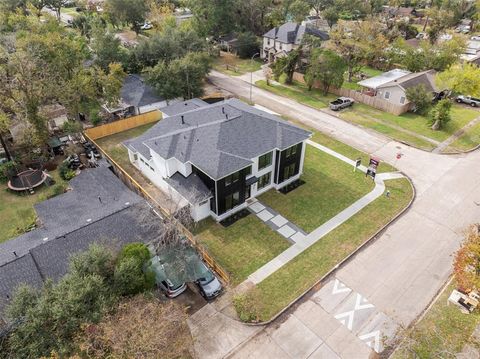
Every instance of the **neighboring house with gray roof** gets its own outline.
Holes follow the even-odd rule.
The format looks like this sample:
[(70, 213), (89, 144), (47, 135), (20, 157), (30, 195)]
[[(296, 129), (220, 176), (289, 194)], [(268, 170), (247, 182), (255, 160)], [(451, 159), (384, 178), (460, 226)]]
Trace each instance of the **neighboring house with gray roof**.
[(432, 97), (438, 90), (435, 84), (435, 70), (430, 70), (414, 73), (404, 70), (395, 69), (374, 77), (359, 81), (358, 84), (363, 87), (362, 93), (372, 96), (377, 97), (396, 105), (404, 105), (408, 103), (406, 92), (407, 89), (420, 85), (424, 85), (428, 92), (432, 92)]
[(258, 195), (272, 188), (278, 189), (298, 179), (302, 173), (305, 150), (305, 141), (310, 137), (311, 133), (270, 114), (250, 106), (236, 99), (230, 99), (222, 102), (204, 106), (165, 118), (139, 137), (123, 142), (129, 153), (129, 159), (144, 175), (165, 192), (169, 194), (182, 206), (190, 205), (192, 217), (197, 221), (210, 216), (220, 221), (246, 206), (247, 199)]
[(291, 51), (299, 47), (305, 34), (313, 36), (325, 41), (329, 39), (328, 33), (318, 29), (301, 25), (294, 22), (288, 22), (280, 26), (272, 29), (263, 35), (263, 44), (261, 49), (260, 56), (263, 59), (267, 59), (268, 62), (274, 62), (276, 58), (283, 57), (287, 55)]
[(39, 288), (47, 278), (57, 280), (67, 273), (70, 255), (86, 250), (91, 243), (98, 242), (118, 246), (137, 241), (148, 241), (153, 236), (146, 227), (142, 225), (140, 218), (145, 218), (144, 212), (154, 216), (143, 199), (131, 191), (106, 167), (83, 170), (80, 175), (70, 181), (71, 191), (35, 205), (35, 209), (40, 222), (39, 228), (13, 239), (0, 244), (0, 318), (16, 287), (23, 283)]
[(167, 101), (158, 95), (152, 87), (148, 85), (140, 75), (136, 74), (129, 74), (124, 79), (120, 93), (120, 98), (118, 104), (115, 106), (102, 105), (105, 110), (116, 119), (140, 114), (159, 109), (168, 105)]

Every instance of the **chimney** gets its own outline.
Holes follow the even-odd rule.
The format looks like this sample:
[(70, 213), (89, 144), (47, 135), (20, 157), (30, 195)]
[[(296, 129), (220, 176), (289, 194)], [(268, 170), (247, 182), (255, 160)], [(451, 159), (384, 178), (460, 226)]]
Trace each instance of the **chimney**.
[(184, 124), (185, 124), (184, 117), (184, 115), (181, 115), (181, 123)]

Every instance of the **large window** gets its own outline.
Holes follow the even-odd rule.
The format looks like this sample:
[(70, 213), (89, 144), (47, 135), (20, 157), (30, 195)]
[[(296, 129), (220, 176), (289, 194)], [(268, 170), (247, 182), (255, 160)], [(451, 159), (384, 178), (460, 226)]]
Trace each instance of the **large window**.
[(226, 196), (225, 199), (225, 211), (227, 211), (239, 205), (240, 200), (239, 191), (235, 192)]
[(295, 175), (296, 167), (296, 163), (294, 163), (289, 165), (284, 168), (284, 181)]
[(258, 164), (258, 170), (260, 170), (267, 167), (271, 165), (272, 161), (272, 152), (270, 152), (266, 154), (259, 157)]
[(252, 174), (252, 166), (250, 166), (246, 168), (245, 171), (245, 175), (248, 176)]
[(293, 156), (296, 154), (297, 150), (297, 145), (295, 145), (286, 149), (286, 158), (290, 158), (288, 157)]
[(271, 172), (269, 172), (264, 175), (260, 177), (259, 176), (257, 187), (259, 189), (263, 188), (270, 184), (271, 180)]
[(239, 180), (239, 172), (236, 172), (226, 177), (225, 178), (225, 186), (229, 186), (230, 184), (235, 183)]

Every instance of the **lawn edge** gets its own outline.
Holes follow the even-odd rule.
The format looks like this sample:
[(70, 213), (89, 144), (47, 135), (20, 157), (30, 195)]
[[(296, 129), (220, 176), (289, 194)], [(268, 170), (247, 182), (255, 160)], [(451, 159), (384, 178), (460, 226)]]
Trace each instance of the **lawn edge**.
[[(330, 271), (325, 274), (306, 290), (269, 320), (261, 322), (250, 323), (239, 320), (242, 324), (253, 326), (263, 326), (272, 323), (288, 311), (288, 310), (322, 282), (335, 273), (339, 269), (353, 258), (358, 252), (374, 242), (378, 235), (388, 228), (387, 227), (400, 218), (411, 206), (416, 198), (416, 189), (411, 179), (405, 173), (398, 171), (403, 174), (410, 184), (412, 191), (412, 196), (409, 203), (388, 222), (379, 229), (369, 238), (361, 244), (351, 253), (334, 266)], [(229, 353), (226, 357), (227, 357), (231, 354)]]
[[(374, 130), (356, 123), (346, 120), (342, 118), (336, 113), (331, 113), (323, 109), (316, 108), (305, 103), (297, 101), (288, 97), (283, 95), (279, 95), (270, 91), (266, 90), (262, 87), (257, 86), (254, 82), (253, 86), (257, 87), (258, 89), (267, 91), (274, 94), (285, 98), (299, 103), (310, 108), (324, 113), (333, 116), (338, 119), (345, 122), (363, 129), (368, 131), (372, 131), (388, 139), (405, 145), (428, 153), (432, 153), (435, 148), (431, 150), (427, 150), (423, 148), (415, 146), (409, 143), (402, 140), (398, 140), (391, 137), (387, 135)], [(480, 148), (480, 143), (474, 147), (470, 149), (462, 151), (463, 150), (459, 150), (452, 152), (439, 152), (438, 155), (456, 155), (469, 153), (474, 151)], [(284, 85), (279, 84), (283, 87)]]
[[(449, 278), (447, 280), (441, 287), (429, 303), (427, 307), (404, 329), (408, 331), (412, 329), (422, 321), (431, 309), (437, 302), (454, 279), (454, 275), (450, 274)], [(390, 351), (386, 350), (385, 357), (388, 359), (392, 358), (398, 350), (400, 350), (402, 344), (404, 340), (403, 338), (399, 338), (398, 340), (394, 342)]]

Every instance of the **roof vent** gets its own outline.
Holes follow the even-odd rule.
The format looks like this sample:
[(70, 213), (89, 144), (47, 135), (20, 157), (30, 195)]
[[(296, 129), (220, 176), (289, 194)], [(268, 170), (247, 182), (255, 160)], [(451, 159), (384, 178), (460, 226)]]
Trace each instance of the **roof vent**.
[(223, 106), (222, 107), (222, 113), (225, 114), (225, 110)]
[(228, 118), (228, 114), (225, 114), (226, 118), (227, 120)]
[(184, 115), (181, 115), (181, 123), (184, 124), (185, 124), (184, 117)]
[(156, 140), (154, 141), (155, 145), (158, 145)]
[(88, 223), (89, 223), (93, 220), (90, 218), (85, 221)]
[(48, 241), (48, 237), (46, 237), (41, 240), (45, 241)]
[(130, 205), (130, 202), (125, 202), (126, 207), (127, 206)]

